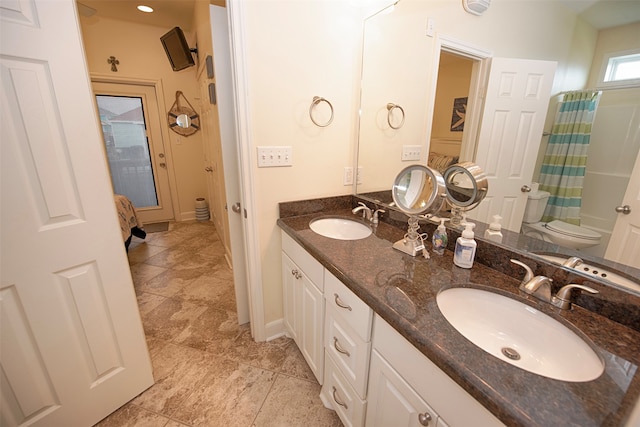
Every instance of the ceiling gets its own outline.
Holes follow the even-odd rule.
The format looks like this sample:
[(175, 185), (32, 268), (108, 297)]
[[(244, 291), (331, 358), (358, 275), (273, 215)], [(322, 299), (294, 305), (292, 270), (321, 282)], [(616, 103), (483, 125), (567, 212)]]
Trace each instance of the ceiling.
[[(94, 16), (121, 20), (167, 28), (178, 26), (187, 31), (191, 29), (194, 6), (195, 2), (204, 2), (220, 6), (225, 6), (225, 0), (82, 0), (78, 2), (96, 11)], [(636, 0), (558, 0), (564, 5), (575, 12), (583, 19), (599, 30), (640, 21), (640, 1)], [(136, 6), (141, 3), (150, 6), (154, 9), (154, 13), (144, 13), (137, 10)], [(79, 6), (80, 13), (86, 17), (89, 10)]]

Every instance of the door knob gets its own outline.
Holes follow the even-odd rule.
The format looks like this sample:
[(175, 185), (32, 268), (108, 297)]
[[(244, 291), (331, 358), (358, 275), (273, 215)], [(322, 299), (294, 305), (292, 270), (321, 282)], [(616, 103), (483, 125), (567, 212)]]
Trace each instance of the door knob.
[(521, 188), (521, 192), (526, 193), (531, 192), (531, 188), (527, 185), (523, 185)]
[(241, 213), (241, 206), (239, 202), (236, 202), (236, 203), (232, 205), (232, 211), (235, 213)]
[(623, 206), (617, 206), (615, 209), (616, 212), (626, 214), (630, 214), (631, 212), (631, 208), (629, 205), (625, 205)]

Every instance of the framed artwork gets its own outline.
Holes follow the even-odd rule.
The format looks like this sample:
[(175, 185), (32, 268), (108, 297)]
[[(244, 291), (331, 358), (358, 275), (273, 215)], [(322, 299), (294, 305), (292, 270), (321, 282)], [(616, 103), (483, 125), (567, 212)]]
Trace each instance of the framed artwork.
[(463, 98), (454, 98), (454, 102), (452, 115), (451, 126), (450, 130), (453, 132), (461, 132), (464, 130), (464, 126), (466, 111), (468, 96)]

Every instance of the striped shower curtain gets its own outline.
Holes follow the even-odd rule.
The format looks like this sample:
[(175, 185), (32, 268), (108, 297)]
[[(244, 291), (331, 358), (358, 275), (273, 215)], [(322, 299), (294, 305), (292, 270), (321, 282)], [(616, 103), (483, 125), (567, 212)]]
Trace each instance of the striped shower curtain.
[(580, 225), (580, 210), (582, 198), (583, 179), (585, 175), (588, 148), (590, 140), (591, 129), (601, 92), (597, 91), (576, 91), (567, 93), (560, 103), (541, 168), (540, 183), (540, 190), (549, 191), (550, 197), (542, 221), (547, 222), (558, 219), (571, 224)]

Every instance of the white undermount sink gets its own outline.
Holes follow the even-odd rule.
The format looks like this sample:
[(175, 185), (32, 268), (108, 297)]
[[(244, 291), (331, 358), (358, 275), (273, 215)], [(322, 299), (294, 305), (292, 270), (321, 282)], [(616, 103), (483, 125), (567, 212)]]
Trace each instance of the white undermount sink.
[(357, 240), (365, 238), (372, 234), (372, 229), (367, 225), (359, 221), (356, 221), (345, 218), (330, 217), (328, 218), (320, 218), (310, 222), (310, 227), (312, 231), (323, 236), (340, 240)]
[(437, 294), (437, 305), (448, 322), (465, 337), (483, 350), (504, 361), (527, 371), (546, 377), (569, 382), (586, 382), (598, 378), (604, 371), (604, 363), (591, 346), (570, 329), (546, 314), (516, 300), (493, 292), (472, 288), (449, 288)]

